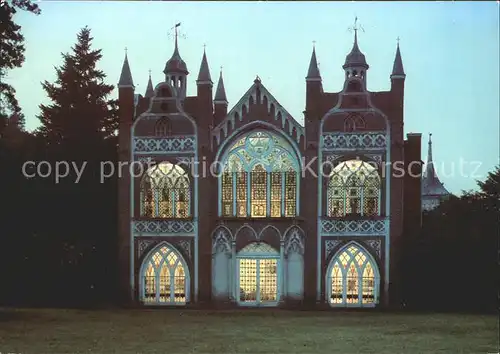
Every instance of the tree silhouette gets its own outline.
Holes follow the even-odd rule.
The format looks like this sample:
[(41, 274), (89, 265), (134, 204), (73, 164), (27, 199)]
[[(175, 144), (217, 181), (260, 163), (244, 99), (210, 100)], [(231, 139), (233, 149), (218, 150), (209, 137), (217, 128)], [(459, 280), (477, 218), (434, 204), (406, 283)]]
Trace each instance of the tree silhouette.
[(117, 102), (108, 98), (114, 87), (103, 82), (106, 77), (103, 71), (97, 69), (97, 63), (102, 58), (101, 50), (95, 50), (91, 49), (92, 39), (89, 28), (85, 27), (77, 34), (77, 43), (72, 49), (72, 53), (63, 54), (63, 65), (56, 69), (57, 79), (54, 84), (45, 81), (42, 85), (52, 103), (48, 105), (40, 105), (41, 113), (38, 117), (42, 125), (38, 131), (46, 138), (48, 143), (54, 145), (61, 145), (65, 148), (84, 148), (93, 147), (108, 138), (115, 136), (118, 127)]
[(25, 59), (24, 52), (25, 54), (24, 37), (21, 32), (21, 26), (14, 22), (13, 17), (17, 10), (24, 10), (36, 14), (40, 14), (40, 10), (36, 4), (29, 0), (14, 0), (10, 1), (4, 1), (0, 2), (0, 94), (0, 135), (7, 124), (7, 120), (10, 115), (16, 114), (17, 119), (16, 124), (19, 124), (19, 129), (24, 130), (24, 116), (20, 113), (21, 109), (15, 96), (15, 90), (5, 79), (9, 70), (21, 67)]

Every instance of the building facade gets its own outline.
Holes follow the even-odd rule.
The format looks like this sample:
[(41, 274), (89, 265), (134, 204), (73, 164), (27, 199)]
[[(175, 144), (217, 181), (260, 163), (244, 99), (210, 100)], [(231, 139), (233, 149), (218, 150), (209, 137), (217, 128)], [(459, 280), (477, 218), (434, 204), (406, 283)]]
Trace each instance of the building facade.
[(353, 47), (343, 65), (345, 79), (340, 92), (324, 93), (314, 47), (306, 79), (304, 126), (295, 120), (257, 77), (237, 103), (229, 110), (221, 71), (215, 90), (205, 52), (196, 82), (198, 95), (187, 97), (186, 92), (189, 73), (176, 41), (174, 52), (164, 68), (165, 80), (154, 87), (150, 78), (145, 95), (136, 95), (127, 56), (124, 62), (118, 87), (120, 112), (119, 155), (123, 167), (119, 185), (119, 252), (123, 301), (146, 306), (241, 306), (374, 307), (397, 302), (399, 249), (404, 234), (420, 226), (421, 206), (421, 180), (397, 171), (409, 168), (420, 171), (421, 134), (403, 135), (404, 72), (399, 45), (394, 59), (390, 92), (367, 91), (368, 65), (355, 35)]

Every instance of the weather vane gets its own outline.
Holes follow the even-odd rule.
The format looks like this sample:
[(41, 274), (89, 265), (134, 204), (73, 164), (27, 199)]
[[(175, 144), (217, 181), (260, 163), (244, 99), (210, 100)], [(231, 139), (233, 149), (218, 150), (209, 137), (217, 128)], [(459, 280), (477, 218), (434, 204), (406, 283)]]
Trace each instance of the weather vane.
[(348, 28), (348, 29), (351, 33), (353, 31), (357, 33), (358, 30), (362, 30), (360, 31), (364, 32), (364, 28), (362, 26), (358, 24), (358, 19), (356, 15), (355, 19), (354, 24), (353, 26)]
[(168, 33), (168, 37), (171, 38), (173, 38), (176, 42), (178, 38), (186, 39), (187, 38), (185, 34), (179, 33), (178, 28), (181, 24), (180, 22), (170, 29), (172, 31)]

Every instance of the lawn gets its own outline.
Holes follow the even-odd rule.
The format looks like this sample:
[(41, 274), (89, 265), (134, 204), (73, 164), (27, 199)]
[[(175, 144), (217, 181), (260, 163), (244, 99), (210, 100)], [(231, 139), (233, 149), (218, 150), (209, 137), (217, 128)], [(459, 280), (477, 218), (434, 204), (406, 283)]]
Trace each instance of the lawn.
[(0, 309), (0, 353), (51, 353), (166, 353), (320, 353), (392, 353), (396, 354), (417, 353), (489, 353), (498, 352), (498, 321), (496, 316), (445, 314), (394, 314), (375, 312), (304, 312), (261, 310), (207, 312), (191, 310), (103, 310), (95, 311), (48, 309)]

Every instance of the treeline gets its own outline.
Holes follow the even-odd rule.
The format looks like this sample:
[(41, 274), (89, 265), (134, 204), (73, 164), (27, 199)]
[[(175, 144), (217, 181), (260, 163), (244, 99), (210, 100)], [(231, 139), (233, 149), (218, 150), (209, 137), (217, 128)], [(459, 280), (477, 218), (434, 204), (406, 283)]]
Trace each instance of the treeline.
[[(99, 177), (100, 161), (117, 161), (117, 131), (118, 125), (117, 102), (109, 97), (114, 87), (105, 83), (106, 75), (97, 68), (102, 51), (93, 49), (90, 29), (84, 28), (78, 33), (76, 43), (70, 52), (62, 55), (62, 65), (56, 68), (57, 79), (53, 82), (43, 82), (42, 86), (50, 100), (50, 104), (40, 106), (40, 126), (34, 133), (27, 133), (24, 128), (24, 117), (15, 96), (15, 89), (6, 83), (2, 83), (0, 114), (0, 304), (31, 306), (85, 306), (111, 302), (116, 288), (117, 186), (115, 178), (107, 178), (102, 184)], [(21, 66), (24, 60), (24, 41), (20, 26), (14, 22), (15, 11), (29, 11), (36, 15), (40, 13), (38, 6), (28, 0), (15, 0), (1, 3), (0, 10), (2, 26), (0, 53), (0, 75), (6, 76), (9, 70)], [(71, 161), (80, 167), (86, 161), (85, 168), (77, 184), (74, 168), (56, 183), (53, 173), (44, 179), (36, 174), (36, 166), (24, 166), (26, 161), (49, 162), (39, 172), (46, 174), (48, 165), (54, 167), (57, 161)]]
[(404, 305), (412, 309), (491, 312), (498, 311), (499, 291), (500, 182), (500, 167), (496, 167), (494, 171), (490, 172), (485, 180), (478, 182), (479, 191), (465, 193), (459, 197), (453, 196), (435, 209), (423, 214), (422, 227), (417, 237), (408, 239), (404, 249), (403, 268)]

